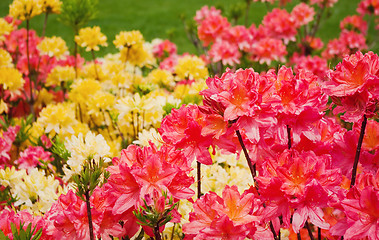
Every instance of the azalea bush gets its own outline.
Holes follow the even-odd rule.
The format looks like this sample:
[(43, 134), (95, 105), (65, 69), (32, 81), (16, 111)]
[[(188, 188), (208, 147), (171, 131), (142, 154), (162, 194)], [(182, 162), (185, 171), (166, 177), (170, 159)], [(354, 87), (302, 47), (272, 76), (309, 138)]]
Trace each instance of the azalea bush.
[[(259, 26), (249, 23), (247, 15), (255, 0), (244, 1), (245, 25), (236, 25), (238, 16), (244, 16), (238, 9), (231, 19), (226, 18), (221, 10), (206, 6), (197, 11), (194, 19), (185, 25), (189, 38), (199, 50), (199, 56), (187, 53), (178, 54), (177, 46), (169, 40), (155, 39), (148, 43), (139, 30), (122, 31), (110, 42), (98, 26), (87, 26), (88, 21), (95, 16), (96, 2), (89, 0), (14, 0), (9, 7), (9, 16), (0, 19), (0, 121), (1, 125), (0, 150), (0, 239), (321, 239), (379, 239), (379, 58), (375, 51), (375, 37), (368, 34), (378, 29), (379, 5), (373, 0), (362, 0), (357, 7), (357, 14), (340, 20), (340, 38), (324, 43), (317, 35), (325, 11), (333, 11), (334, 0), (301, 1), (291, 9), (285, 4), (292, 1), (265, 1), (270, 9)], [(60, 14), (61, 21), (73, 28), (74, 46), (70, 53), (65, 41), (58, 36), (44, 36), (49, 14)], [(43, 31), (39, 34), (30, 28), (30, 22), (38, 14), (45, 14)], [(98, 50), (112, 44), (118, 49), (117, 53), (97, 57)], [(87, 59), (82, 57), (83, 50), (89, 53)]]

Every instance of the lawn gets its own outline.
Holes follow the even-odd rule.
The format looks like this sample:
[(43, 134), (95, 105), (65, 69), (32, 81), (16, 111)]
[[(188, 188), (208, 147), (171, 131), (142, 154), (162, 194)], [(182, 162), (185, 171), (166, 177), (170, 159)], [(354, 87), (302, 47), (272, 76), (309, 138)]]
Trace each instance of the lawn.
[[(103, 33), (107, 34), (109, 47), (100, 51), (99, 55), (109, 52), (115, 52), (116, 50), (112, 43), (116, 34), (123, 30), (133, 30), (137, 29), (141, 31), (147, 40), (151, 40), (155, 38), (168, 38), (177, 44), (179, 52), (190, 52), (194, 53), (195, 49), (187, 38), (184, 29), (180, 15), (183, 14), (188, 18), (192, 18), (197, 10), (204, 5), (209, 5), (222, 6), (227, 14), (233, 6), (231, 5), (236, 3), (243, 4), (244, 0), (235, 1), (227, 0), (191, 0), (187, 1), (167, 0), (147, 0), (143, 1), (125, 0), (109, 0), (105, 1), (99, 1), (97, 18), (90, 22), (89, 25), (97, 25), (101, 27)], [(328, 12), (323, 14), (330, 17), (323, 19), (318, 36), (325, 40), (338, 37), (339, 31), (339, 21), (344, 17), (348, 15), (354, 14), (359, 0), (339, 0), (337, 4)], [(72, 46), (73, 33), (71, 29), (59, 22), (55, 15), (49, 17), (47, 33), (48, 36), (56, 35), (61, 36), (66, 40), (69, 46)], [(250, 13), (250, 21), (259, 24), (267, 10), (266, 6), (261, 3), (253, 3)], [(42, 30), (43, 17), (39, 16), (31, 20), (32, 27), (40, 34)], [(0, 16), (5, 16), (8, 12), (8, 6), (13, 0), (0, 0)], [(300, 1), (294, 0), (291, 6)]]

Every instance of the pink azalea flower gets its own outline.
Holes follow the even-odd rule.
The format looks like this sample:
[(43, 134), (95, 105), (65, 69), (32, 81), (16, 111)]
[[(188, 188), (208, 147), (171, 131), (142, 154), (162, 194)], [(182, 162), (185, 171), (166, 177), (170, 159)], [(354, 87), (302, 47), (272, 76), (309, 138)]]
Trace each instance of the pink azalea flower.
[(177, 53), (177, 48), (175, 44), (170, 41), (166, 39), (166, 40), (163, 41), (156, 45), (154, 45), (152, 51), (155, 57), (160, 58), (164, 58)]
[(7, 163), (10, 159), (10, 151), (13, 143), (15, 139), (20, 128), (19, 126), (14, 126), (16, 127), (9, 127), (7, 131), (5, 132), (3, 132), (3, 136), (1, 137), (0, 138), (0, 166)]
[(122, 151), (120, 159), (113, 159), (114, 166), (107, 167), (111, 174), (105, 186), (108, 200), (112, 209), (112, 214), (118, 215), (122, 215), (122, 219), (127, 219), (131, 211), (143, 205), (142, 199), (147, 195), (153, 196), (155, 192), (161, 194), (165, 192), (169, 198), (173, 197), (174, 201), (181, 199), (187, 199), (192, 197), (194, 193), (189, 187), (194, 182), (193, 178), (188, 176), (191, 169), (187, 158), (185, 158), (182, 152), (165, 146), (158, 150), (153, 144), (149, 146), (142, 148), (132, 145)]
[(203, 6), (200, 10), (196, 11), (196, 15), (195, 15), (194, 19), (198, 24), (202, 24), (200, 23), (209, 16), (220, 16), (221, 14), (221, 10), (216, 9), (214, 6), (211, 6), (210, 8), (207, 6)]
[(198, 27), (198, 33), (199, 39), (204, 42), (203, 43), (204, 46), (208, 46), (211, 42), (215, 42), (215, 40), (219, 37), (220, 37), (223, 32), (224, 31), (229, 28), (230, 24), (227, 19), (227, 18), (223, 17), (220, 15), (209, 15), (202, 21)]
[(39, 146), (33, 147), (35, 146), (30, 146), (24, 151), (20, 153), (20, 158), (19, 158), (14, 162), (19, 165), (19, 168), (26, 169), (30, 169), (36, 167), (42, 163), (40, 161), (47, 163), (47, 164), (54, 160), (53, 159), (50, 152), (45, 152), (43, 148)]
[(343, 19), (340, 23), (340, 26), (341, 30), (345, 30), (344, 29), (348, 30), (352, 30), (366, 34), (367, 32), (367, 27), (368, 29), (367, 22), (364, 20), (363, 20), (362, 16), (356, 15), (351, 15), (353, 16), (348, 16)]
[(329, 81), (325, 82), (324, 88), (324, 92), (332, 97), (333, 101), (338, 107), (334, 109), (334, 113), (337, 113), (346, 112), (341, 118), (346, 121), (357, 122), (365, 115), (369, 117), (375, 114), (375, 108), (371, 108), (378, 102), (379, 66), (379, 56), (371, 52), (364, 55), (359, 51), (355, 54), (344, 58), (343, 62), (338, 64), (335, 71), (329, 71), (328, 74)]
[(270, 65), (272, 61), (276, 61), (285, 62), (285, 56), (287, 53), (286, 47), (283, 43), (283, 41), (278, 39), (272, 38), (264, 38), (254, 43), (253, 42), (252, 48), (250, 52), (252, 55), (251, 57), (253, 61), (257, 61), (261, 64), (266, 63)]
[(294, 7), (291, 13), (291, 14), (295, 19), (295, 21), (298, 26), (302, 26), (307, 24), (312, 21), (315, 14), (315, 12), (313, 8), (306, 4), (302, 2)]
[(362, 15), (366, 14), (370, 15), (374, 15), (378, 16), (379, 14), (379, 3), (375, 0), (362, 0), (359, 4), (357, 10), (357, 12), (361, 14)]
[(221, 61), (223, 65), (228, 65), (232, 66), (236, 64), (239, 64), (240, 62), (239, 58), (241, 57), (241, 53), (239, 52), (238, 45), (219, 39), (217, 39), (215, 43), (212, 45), (210, 50), (209, 51), (209, 55), (212, 60), (212, 62), (217, 62)]
[[(0, 229), (4, 234), (5, 236), (11, 238), (9, 239), (14, 239), (13, 236), (11, 228), (11, 222), (15, 225), (18, 230), (20, 226), (20, 223), (24, 224), (23, 228), (25, 231), (27, 227), (30, 223), (31, 224), (31, 228), (32, 230), (35, 226), (36, 227), (37, 231), (42, 228), (43, 228), (44, 222), (43, 218), (39, 216), (34, 216), (28, 212), (23, 210), (16, 213), (12, 210), (5, 209), (1, 211), (0, 216)], [(45, 232), (43, 231), (40, 239), (42, 240), (46, 239)]]
[(327, 59), (340, 58), (341, 58), (346, 55), (350, 52), (346, 45), (338, 39), (332, 39), (334, 40), (330, 40), (326, 48), (322, 53), (322, 57)]
[(339, 236), (343, 235), (344, 239), (351, 240), (366, 238), (370, 240), (377, 240), (379, 237), (379, 194), (378, 189), (368, 186), (361, 191), (356, 194), (352, 194), (350, 198), (343, 199), (341, 203), (343, 208), (346, 215), (346, 219), (344, 219), (332, 228), (331, 233)]
[(297, 25), (294, 17), (290, 15), (287, 11), (283, 9), (275, 8), (270, 12), (265, 15), (262, 23), (268, 34), (268, 37), (270, 37), (283, 40), (286, 45), (291, 41), (295, 41), (295, 37), (297, 33), (297, 28), (296, 30)]
[[(77, 240), (82, 239), (90, 239), (87, 212), (86, 203), (79, 198), (71, 189), (66, 195), (62, 194), (47, 213), (44, 216), (47, 226), (45, 226), (46, 230), (46, 234), (56, 239), (73, 239)], [(103, 214), (92, 207), (91, 211), (94, 230), (94, 234), (98, 236), (99, 230), (99, 225), (101, 222)]]
[(203, 196), (194, 203), (194, 212), (190, 212), (190, 223), (184, 224), (183, 229), (187, 239), (221, 239), (244, 239), (249, 234), (253, 234), (258, 229), (253, 227), (255, 226), (259, 227), (260, 219), (261, 219), (262, 207), (260, 200), (256, 198), (254, 194), (248, 190), (244, 194), (240, 195), (236, 186), (226, 186), (223, 192), (223, 198), (221, 198), (213, 192), (208, 193)]
[(202, 129), (205, 124), (204, 119), (204, 115), (200, 112), (198, 107), (194, 105), (183, 106), (179, 109), (173, 109), (171, 113), (162, 120), (161, 126), (158, 130), (165, 142), (183, 150), (187, 158), (191, 161), (196, 157), (197, 161), (198, 161), (209, 166), (212, 162), (208, 149), (212, 144), (212, 136), (205, 135)]
[(251, 45), (253, 41), (253, 36), (250, 32), (246, 27), (241, 25), (236, 25), (238, 26), (234, 26), (227, 29), (223, 32), (222, 38), (233, 45), (237, 45), (240, 50), (243, 51), (247, 52), (251, 49)]
[(291, 62), (295, 65), (294, 70), (297, 74), (298, 73), (300, 69), (305, 69), (304, 70), (312, 72), (313, 74), (318, 76), (320, 79), (324, 79), (327, 71), (329, 70), (326, 60), (321, 58), (318, 56), (302, 56), (304, 55), (299, 56), (299, 55), (295, 53), (291, 58)]

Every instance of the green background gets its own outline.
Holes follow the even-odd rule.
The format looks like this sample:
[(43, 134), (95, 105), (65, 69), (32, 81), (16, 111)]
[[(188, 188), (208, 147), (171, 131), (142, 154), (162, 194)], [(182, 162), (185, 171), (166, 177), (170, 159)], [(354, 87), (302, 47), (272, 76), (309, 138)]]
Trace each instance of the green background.
[[(195, 49), (187, 38), (184, 29), (184, 25), (179, 15), (184, 14), (188, 19), (193, 17), (196, 11), (205, 5), (223, 6), (224, 11), (227, 15), (233, 4), (244, 4), (244, 0), (186, 0), (182, 1), (174, 0), (146, 0), (142, 1), (128, 0), (100, 0), (97, 8), (98, 12), (96, 19), (92, 20), (89, 24), (91, 26), (97, 25), (101, 27), (102, 32), (108, 37), (108, 47), (102, 49), (98, 56), (102, 55), (108, 52), (115, 52), (116, 50), (112, 43), (116, 34), (123, 30), (140, 30), (144, 36), (146, 40), (150, 41), (155, 38), (170, 38), (170, 40), (177, 44), (179, 53), (188, 52), (195, 53)], [(339, 0), (332, 9), (324, 13), (320, 29), (317, 35), (326, 41), (330, 39), (338, 37), (340, 32), (339, 27), (339, 21), (349, 15), (355, 14), (359, 0)], [(50, 15), (47, 27), (47, 36), (51, 36), (55, 35), (63, 37), (71, 48), (73, 45), (73, 33), (71, 29), (59, 22), (56, 15)], [(267, 6), (262, 3), (253, 3), (249, 13), (249, 22), (259, 25), (267, 11)], [(37, 16), (31, 20), (31, 25), (37, 32), (40, 35), (42, 31), (43, 20), (43, 16)], [(0, 16), (4, 16), (8, 14), (8, 7), (12, 0), (0, 0)], [(294, 0), (287, 7), (291, 9), (299, 0)]]

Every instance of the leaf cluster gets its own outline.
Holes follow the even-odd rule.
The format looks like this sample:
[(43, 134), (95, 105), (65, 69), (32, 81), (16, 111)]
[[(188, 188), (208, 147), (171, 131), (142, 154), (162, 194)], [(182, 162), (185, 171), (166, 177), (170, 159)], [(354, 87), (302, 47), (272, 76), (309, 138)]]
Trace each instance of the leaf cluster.
[[(25, 231), (24, 227), (24, 223), (22, 223), (20, 222), (19, 230), (17, 227), (14, 223), (11, 223), (11, 228), (14, 240), (37, 240), (41, 238), (42, 234), (42, 228), (38, 230), (36, 225), (32, 230), (32, 225), (33, 224), (29, 223)], [(10, 240), (10, 238), (6, 236), (2, 230), (0, 230), (0, 240)]]
[(97, 12), (96, 7), (99, 0), (64, 0), (61, 9), (61, 13), (59, 19), (61, 22), (73, 28), (76, 35), (80, 28), (84, 27), (88, 22), (96, 17)]
[[(144, 198), (144, 201), (143, 199), (144, 205), (145, 206), (141, 206), (138, 210), (133, 211), (133, 213), (139, 221), (138, 224), (144, 226), (148, 226), (152, 228), (159, 226), (159, 227), (163, 226), (167, 223), (173, 219), (171, 212), (174, 208), (178, 207), (179, 202), (174, 203), (172, 196), (169, 200), (168, 204), (165, 206), (169, 206), (161, 213), (156, 211), (156, 210), (153, 206), (149, 206)], [(164, 194), (164, 197), (167, 198), (167, 194)]]
[[(106, 182), (110, 175), (110, 173), (104, 169), (104, 160), (101, 158), (98, 164), (92, 159), (88, 160), (83, 167), (79, 174), (73, 174), (72, 178), (76, 186), (76, 194), (85, 202), (84, 196), (91, 195), (97, 186), (102, 186)], [(101, 177), (103, 174), (103, 178)]]

